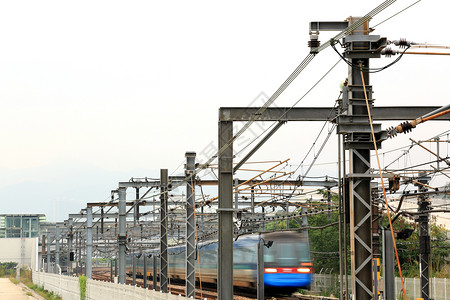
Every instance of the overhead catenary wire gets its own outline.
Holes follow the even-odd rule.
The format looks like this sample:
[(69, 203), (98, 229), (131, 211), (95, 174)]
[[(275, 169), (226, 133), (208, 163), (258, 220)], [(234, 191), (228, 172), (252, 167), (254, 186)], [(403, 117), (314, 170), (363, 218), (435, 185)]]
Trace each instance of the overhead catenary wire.
[(389, 17), (382, 21), (371, 27), (372, 29), (375, 28), (380, 25), (393, 18), (401, 13), (402, 13), (413, 6), (420, 2), (422, 0), (419, 0), (415, 2), (403, 9)]
[[(317, 48), (312, 49), (311, 53), (304, 58), (303, 60), (291, 74), (276, 91), (264, 104), (244, 126), (239, 132), (235, 135), (220, 149), (204, 163), (199, 165), (193, 173), (188, 176), (181, 182), (175, 185), (173, 188), (180, 186), (186, 182), (191, 177), (195, 177), (198, 172), (207, 168), (211, 162), (218, 157), (240, 136), (249, 128), (252, 123), (259, 119), (261, 115), (297, 77), (301, 73), (317, 54), (332, 44), (332, 41), (338, 40), (347, 35), (354, 30), (397, 1), (395, 0), (386, 0), (383, 2), (357, 21)], [(141, 198), (133, 204), (133, 206), (137, 205), (145, 198)]]

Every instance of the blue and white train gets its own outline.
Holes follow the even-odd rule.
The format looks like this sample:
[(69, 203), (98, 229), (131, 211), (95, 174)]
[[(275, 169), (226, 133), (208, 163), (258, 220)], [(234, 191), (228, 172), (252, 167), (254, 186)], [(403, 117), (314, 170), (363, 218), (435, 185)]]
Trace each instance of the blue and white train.
[[(241, 236), (234, 242), (233, 260), (234, 266), (234, 286), (239, 287), (256, 288), (257, 244), (260, 238), (274, 242), (270, 248), (264, 247), (264, 283), (267, 288), (280, 288), (292, 290), (299, 288), (308, 288), (311, 284), (313, 273), (312, 263), (310, 257), (309, 242), (301, 233), (292, 231), (281, 231), (262, 234), (252, 234)], [(218, 244), (216, 240), (199, 244), (199, 249), (200, 267), (196, 271), (196, 280), (208, 283), (217, 284), (217, 260)], [(169, 278), (179, 280), (185, 280), (185, 246), (169, 247)], [(143, 256), (137, 259), (137, 277), (143, 277)], [(127, 275), (132, 277), (132, 264), (131, 255), (140, 256), (134, 253), (127, 256)], [(152, 259), (148, 259), (147, 276), (150, 281), (153, 277)], [(150, 256), (159, 254), (159, 248), (143, 251), (142, 255)], [(194, 263), (198, 267), (198, 259)]]

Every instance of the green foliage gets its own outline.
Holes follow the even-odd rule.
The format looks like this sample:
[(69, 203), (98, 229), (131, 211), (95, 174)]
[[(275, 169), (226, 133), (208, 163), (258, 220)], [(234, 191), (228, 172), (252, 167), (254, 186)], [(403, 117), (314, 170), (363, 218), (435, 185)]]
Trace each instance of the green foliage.
[(54, 291), (50, 292), (43, 287), (44, 286), (39, 286), (35, 284), (27, 284), (27, 286), (31, 289), (32, 289), (47, 300), (62, 300), (62, 298), (58, 295), (53, 292)]
[[(317, 273), (323, 269), (329, 273), (339, 274), (339, 236), (338, 225), (333, 225), (320, 229), (309, 229), (309, 235), (311, 252), (313, 260), (313, 265)], [(308, 217), (308, 222), (310, 227), (323, 227), (329, 224), (337, 222), (339, 217), (337, 213), (331, 213), (331, 220), (328, 220), (328, 216), (325, 214), (320, 214)]]
[(10, 281), (16, 285), (19, 283), (15, 278), (11, 277), (10, 278), (9, 277)]
[[(339, 273), (339, 225), (329, 225), (338, 221), (339, 217), (337, 212), (332, 212), (330, 221), (326, 213), (308, 216), (308, 221), (309, 227), (314, 227), (308, 230), (313, 265), (317, 273), (322, 270), (336, 274)], [(414, 229), (413, 235), (405, 240), (396, 240), (403, 276), (408, 277), (419, 277), (419, 228), (417, 223), (400, 216), (394, 223), (394, 231), (398, 232), (404, 229)], [(450, 262), (448, 254), (450, 247), (450, 243), (447, 239), (447, 231), (444, 227), (436, 225), (432, 219), (429, 225), (429, 231), (431, 239), (431, 265), (433, 277), (450, 277)], [(286, 229), (286, 220), (280, 220), (266, 224), (266, 230), (270, 231)], [(301, 223), (301, 217), (297, 219), (297, 222), (292, 217), (289, 222), (289, 228), (299, 228)], [(320, 202), (314, 204), (319, 208), (325, 208), (326, 203)], [(381, 226), (388, 227), (388, 221), (385, 215)], [(347, 265), (347, 274), (350, 274), (350, 256)], [(333, 202), (337, 201), (335, 194), (332, 198)], [(396, 276), (400, 275), (399, 274), (396, 266)], [(349, 235), (347, 235), (347, 241), (349, 241)], [(348, 249), (350, 252), (350, 247), (348, 244)]]
[(87, 277), (85, 276), (79, 276), (80, 292), (80, 300), (85, 300), (86, 298), (86, 283)]
[[(419, 228), (418, 223), (411, 221), (403, 217), (399, 217), (393, 224), (394, 232), (398, 232), (404, 229), (414, 229), (414, 231), (408, 239), (404, 240), (396, 240), (397, 248), (402, 269), (403, 276), (408, 277), (420, 277), (419, 260)], [(450, 269), (449, 271), (450, 262), (448, 258), (448, 249), (450, 248), (450, 244), (447, 240), (447, 231), (444, 227), (437, 225), (435, 221), (431, 220), (429, 224), (429, 232), (431, 240), (431, 259), (432, 277), (450, 277)], [(384, 220), (383, 225), (389, 227), (388, 220)], [(396, 276), (399, 274), (397, 266), (396, 267)]]
[(16, 268), (17, 264), (16, 262), (3, 262), (5, 263), (0, 263), (0, 277), (4, 277), (15, 276), (16, 272)]

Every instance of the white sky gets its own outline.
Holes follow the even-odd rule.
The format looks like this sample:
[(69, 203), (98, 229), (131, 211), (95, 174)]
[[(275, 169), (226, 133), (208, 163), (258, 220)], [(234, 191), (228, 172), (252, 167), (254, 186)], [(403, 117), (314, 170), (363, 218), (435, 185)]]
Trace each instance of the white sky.
[[(217, 143), (217, 114), (219, 106), (247, 106), (262, 92), (270, 96), (308, 53), (308, 27), (310, 21), (339, 21), (351, 16), (364, 15), (383, 1), (322, 1), (52, 1), (4, 1), (0, 3), (0, 97), (2, 105), (0, 113), (2, 152), (0, 163), (0, 197), (4, 213), (45, 213), (50, 218), (62, 219), (84, 207), (86, 202), (103, 201), (119, 181), (127, 181), (130, 177), (155, 176), (160, 168), (168, 168), (171, 173), (183, 162), (185, 151), (192, 150), (200, 153), (209, 143)], [(409, 55), (388, 70), (371, 76), (376, 106), (397, 105), (448, 105), (448, 92), (450, 59), (446, 56), (415, 56)], [(374, 33), (392, 40), (402, 38), (419, 42), (448, 45), (448, 1), (424, 0), (376, 29)], [(282, 160), (289, 158), (294, 163), (300, 163), (321, 124), (286, 124), (254, 159)], [(276, 106), (290, 106), (339, 59), (335, 52), (329, 49), (320, 53), (277, 102)], [(346, 78), (347, 68), (342, 62), (299, 106), (332, 106), (339, 92), (339, 83)], [(385, 142), (382, 148), (389, 149), (409, 144), (408, 137), (424, 139), (450, 129), (448, 122), (423, 125), (410, 135)], [(414, 2), (399, 0), (372, 21), (374, 25)], [(320, 161), (336, 161), (336, 140), (334, 134)], [(323, 175), (326, 171), (336, 175), (333, 167), (315, 170), (310, 174)], [(380, 58), (372, 63), (378, 66), (385, 65), (393, 59)], [(323, 42), (333, 34), (325, 32), (319, 37)], [(418, 151), (416, 155), (428, 159), (429, 155)], [(446, 152), (449, 146), (441, 145), (441, 152)]]

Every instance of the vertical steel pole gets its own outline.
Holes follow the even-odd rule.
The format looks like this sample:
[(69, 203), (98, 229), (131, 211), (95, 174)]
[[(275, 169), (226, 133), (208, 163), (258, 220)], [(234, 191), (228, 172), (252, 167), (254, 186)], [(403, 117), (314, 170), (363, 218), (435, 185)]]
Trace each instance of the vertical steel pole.
[(133, 255), (132, 258), (132, 284), (135, 285), (136, 285), (136, 273), (137, 263), (137, 259), (135, 255)]
[(50, 252), (51, 246), (51, 239), (50, 234), (47, 234), (47, 273), (51, 273), (51, 250)]
[(257, 245), (257, 299), (260, 300), (264, 300), (264, 241), (260, 235)]
[(55, 231), (55, 260), (54, 273), (56, 274), (60, 273), (58, 271), (58, 267), (60, 264), (60, 251), (59, 246), (60, 246), (59, 242), (60, 234), (60, 227), (57, 223)]
[(45, 265), (46, 246), (46, 235), (44, 234), (42, 235), (41, 252), (41, 258), (42, 264), (40, 269), (43, 273), (46, 270)]
[(160, 235), (161, 233), (160, 242), (160, 288), (161, 292), (166, 293), (168, 292), (168, 239), (167, 234), (168, 218), (167, 214), (168, 210), (168, 169), (160, 169), (160, 182), (161, 184), (160, 189), (161, 193), (160, 200), (161, 200), (160, 207), (160, 211), (161, 215), (160, 220), (161, 220), (160, 227)]
[[(431, 250), (429, 231), (428, 225), (429, 221), (428, 211), (429, 209), (429, 201), (427, 201), (426, 197), (420, 194), (418, 201), (419, 206), (418, 211), (422, 213), (418, 218), (419, 226), (419, 247), (420, 255), (419, 253), (420, 263), (420, 275), (421, 297), (425, 300), (429, 300), (431, 295), (430, 294), (429, 263), (429, 257)], [(419, 185), (419, 192), (424, 192), (427, 190), (423, 185)], [(429, 180), (423, 179), (424, 183), (427, 184)]]
[(187, 181), (186, 186), (186, 275), (186, 298), (195, 297), (195, 256), (196, 252), (195, 231), (195, 179), (193, 175), (195, 168), (195, 162), (196, 152), (186, 152), (185, 156), (186, 158), (186, 172), (185, 172)]
[(114, 276), (117, 277), (118, 273), (118, 260), (116, 256), (114, 259)]
[(382, 233), (383, 243), (383, 282), (384, 300), (395, 300), (395, 290), (394, 259), (394, 247), (393, 243), (392, 236), (390, 229), (383, 229)]
[(139, 224), (139, 204), (138, 204), (140, 196), (140, 189), (137, 187), (135, 188), (136, 192), (136, 201), (134, 209), (134, 221), (133, 223), (135, 227), (138, 222)]
[(338, 134), (338, 193), (339, 213), (338, 217), (339, 221), (339, 274), (339, 300), (343, 300), (344, 294), (343, 276), (344, 272), (343, 261), (343, 256), (342, 223), (343, 204), (342, 191), (342, 180), (341, 149), (341, 135)]
[[(344, 248), (343, 252), (344, 252), (343, 258), (344, 270), (344, 299), (348, 298), (349, 294), (348, 268), (348, 245), (347, 234), (348, 230), (347, 213), (348, 215), (347, 209), (347, 205), (349, 197), (347, 190), (348, 186), (348, 183), (344, 177), (342, 181), (342, 196), (343, 202), (342, 200), (343, 208), (343, 240)], [(346, 172), (347, 167), (346, 166), (346, 157), (345, 146), (342, 152), (342, 173), (345, 176)], [(344, 139), (341, 139), (341, 142), (344, 143)]]
[(122, 187), (118, 189), (119, 199), (118, 205), (119, 215), (119, 233), (118, 237), (119, 251), (119, 259), (118, 282), (121, 284), (125, 284), (126, 280), (126, 252), (125, 254), (126, 248), (126, 238), (127, 240), (126, 231), (126, 188)]
[(87, 212), (86, 233), (86, 277), (90, 279), (92, 279), (92, 253), (93, 239), (92, 230), (93, 222), (92, 211), (92, 207), (87, 207)]
[[(373, 295), (372, 266), (372, 231), (371, 229), (372, 221), (370, 184), (371, 178), (355, 176), (350, 179), (350, 232), (351, 238), (350, 240), (352, 257), (351, 261), (352, 265), (352, 292), (355, 298), (359, 300), (372, 299)], [(349, 66), (349, 85), (350, 89), (349, 102), (349, 115), (367, 116), (368, 114), (365, 102), (358, 102), (358, 99), (365, 99), (365, 95), (363, 89), (363, 84), (360, 71), (358, 67), (353, 67), (361, 65), (366, 68), (369, 68), (369, 58), (359, 58), (350, 58), (353, 66)], [(351, 133), (351, 140), (356, 143), (350, 147), (349, 154), (350, 174), (370, 174), (370, 149), (374, 147), (368, 143), (367, 145), (358, 145), (360, 133), (355, 130), (355, 133)], [(368, 21), (352, 33), (353, 36), (368, 35)], [(366, 88), (370, 84), (368, 71), (363, 73)], [(355, 42), (353, 47), (365, 47), (366, 42), (360, 43)], [(358, 20), (360, 18), (350, 18), (349, 26)], [(368, 121), (365, 123), (359, 123), (370, 129)], [(370, 138), (370, 133), (365, 135)]]
[[(237, 187), (234, 194), (234, 208), (237, 209), (239, 208), (239, 195), (237, 191)], [(239, 184), (239, 180), (238, 178), (234, 178), (234, 186), (238, 186)]]
[(219, 212), (218, 257), (218, 299), (225, 300), (233, 300), (233, 209), (233, 149), (232, 145), (233, 131), (233, 121), (219, 121), (219, 150), (229, 143), (231, 143), (223, 152), (219, 154), (219, 183), (218, 183), (219, 205), (218, 214)]
[[(307, 202), (305, 202), (304, 207), (303, 205), (301, 209), (302, 219), (302, 227), (308, 227), (308, 219), (307, 212), (308, 214)], [(304, 229), (303, 231), (302, 229), (303, 236), (307, 239), (305, 240), (309, 240), (309, 236), (308, 229)]]
[(287, 199), (286, 202), (286, 229), (289, 229), (289, 199)]
[(153, 278), (152, 276), (153, 281), (152, 283), (154, 291), (155, 290), (157, 290), (157, 280), (158, 276), (157, 271), (157, 257), (156, 255), (152, 255), (153, 263), (152, 265), (153, 269)]
[(253, 215), (255, 213), (254, 200), (255, 200), (254, 187), (251, 187), (251, 214)]
[(147, 257), (145, 254), (143, 257), (143, 287), (146, 288), (147, 288), (148, 284), (147, 282), (148, 278), (147, 275), (148, 277), (147, 270)]
[(74, 219), (70, 218), (68, 220), (69, 231), (68, 238), (68, 251), (69, 255), (68, 260), (68, 269), (69, 275), (72, 275), (73, 273), (73, 265), (72, 263), (74, 259), (73, 248), (73, 220)]
[(113, 261), (114, 260), (110, 259), (110, 282), (114, 282), (113, 279)]

